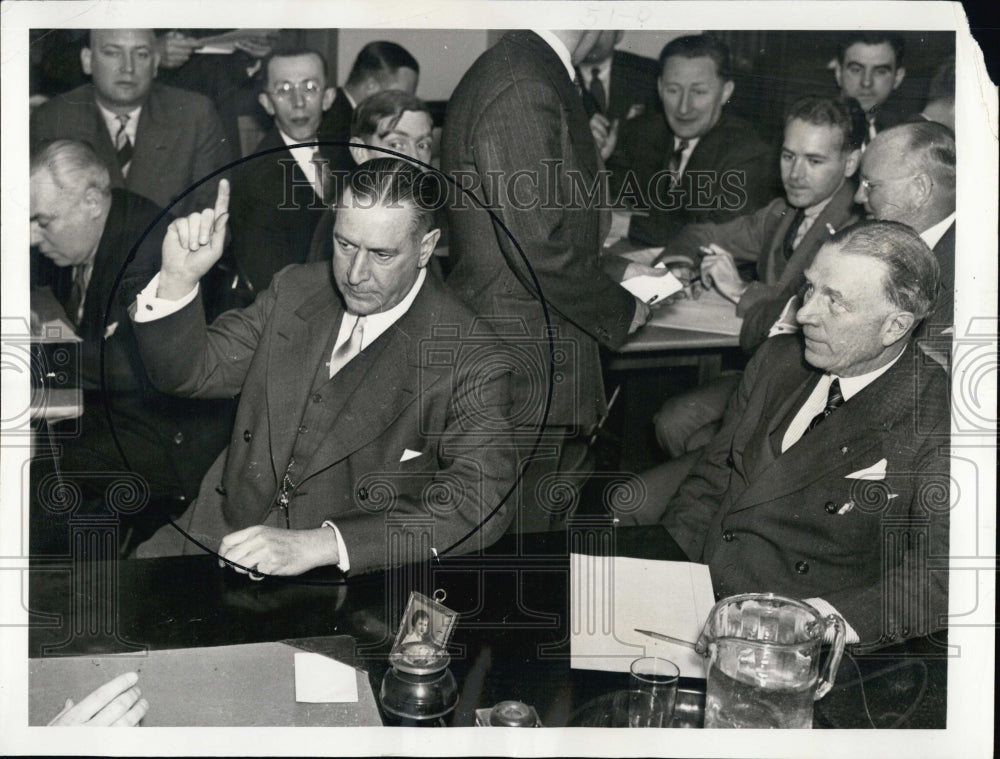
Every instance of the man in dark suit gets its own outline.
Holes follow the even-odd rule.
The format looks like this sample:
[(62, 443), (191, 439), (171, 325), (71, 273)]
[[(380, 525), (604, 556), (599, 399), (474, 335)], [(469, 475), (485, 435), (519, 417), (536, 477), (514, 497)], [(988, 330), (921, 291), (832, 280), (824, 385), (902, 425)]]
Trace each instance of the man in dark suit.
[(214, 209), (174, 222), (164, 241), (162, 270), (137, 299), (135, 328), (150, 377), (159, 387), (184, 396), (211, 397), (241, 394), (230, 445), (205, 476), (198, 498), (178, 522), (185, 533), (166, 527), (139, 548), (139, 557), (215, 550), (237, 570), (289, 576), (328, 564), (355, 573), (405, 562), (426, 560), (449, 549), (470, 551), (493, 542), (504, 531), (512, 513), (503, 500), (515, 481), (515, 453), (509, 438), (509, 390), (506, 373), (478, 356), (493, 357), (496, 342), (489, 332), (477, 331), (473, 314), (425, 269), (438, 238), (426, 194), (434, 192), (420, 170), (402, 160), (371, 160), (354, 172), (339, 202), (334, 233), (333, 285), (328, 263), (288, 267), (248, 309), (226, 312), (207, 329), (196, 296), (196, 282), (221, 254), (228, 199), (223, 185)]
[[(473, 64), (452, 95), (446, 116), (441, 155), (443, 172), (463, 187), (449, 208), (453, 268), (448, 281), (467, 302), (483, 314), (511, 319), (505, 338), (532, 359), (513, 377), (514, 417), (528, 438), (546, 431), (550, 439), (544, 462), (529, 470), (526, 481), (545, 468), (569, 469), (568, 461), (560, 462), (567, 438), (590, 427), (606, 410), (598, 345), (616, 348), (649, 317), (649, 308), (604, 273), (600, 265), (601, 246), (610, 216), (601, 212), (600, 161), (574, 77), (574, 68), (592, 47), (600, 32), (516, 32), (510, 32)], [(527, 500), (519, 512), (518, 530), (548, 530), (551, 515)], [(588, 186), (596, 189), (598, 198), (580, 198)], [(492, 216), (471, 200), (467, 191), (494, 212)], [(534, 485), (524, 485), (525, 496), (533, 498)]]
[[(664, 259), (695, 262), (700, 250), (711, 250), (700, 262), (702, 284), (714, 287), (736, 304), (736, 314), (744, 319), (739, 341), (751, 353), (764, 341), (790, 299), (799, 291), (802, 274), (824, 242), (838, 231), (861, 219), (853, 198), (858, 185), (852, 180), (861, 158), (861, 146), (866, 135), (864, 114), (856, 102), (807, 96), (793, 104), (786, 116), (780, 166), (785, 194), (758, 211), (726, 223), (689, 225), (664, 251)], [(656, 433), (662, 447), (674, 459), (703, 447), (717, 430), (729, 397), (739, 382), (739, 373), (730, 373), (667, 400), (654, 419)], [(758, 279), (746, 282), (738, 272), (736, 260), (756, 261)], [(682, 478), (687, 473), (675, 466), (670, 469)]]
[(657, 61), (614, 48), (624, 37), (624, 31), (604, 31), (591, 51), (577, 68), (585, 109), (590, 120), (591, 128), (603, 158), (607, 158), (613, 149), (620, 123), (659, 109), (656, 82), (658, 72)]
[(679, 37), (668, 43), (660, 54), (658, 88), (663, 111), (627, 121), (621, 128), (614, 151), (607, 160), (612, 174), (612, 199), (632, 199), (637, 210), (649, 214), (633, 216), (629, 229), (629, 239), (644, 245), (665, 245), (688, 223), (718, 223), (760, 208), (778, 193), (772, 154), (747, 122), (725, 114), (724, 107), (734, 91), (728, 46), (708, 34)]
[(903, 63), (905, 44), (902, 35), (885, 32), (859, 32), (845, 35), (840, 41), (834, 66), (834, 74), (842, 96), (855, 98), (866, 112), (868, 124), (868, 140), (873, 139), (877, 133), (899, 123), (905, 119), (905, 110), (893, 103), (891, 96), (903, 82), (906, 73)]
[[(201, 95), (153, 83), (158, 61), (152, 29), (99, 29), (91, 31), (89, 43), (81, 52), (83, 71), (92, 76), (92, 83), (60, 95), (36, 109), (31, 117), (30, 138), (33, 150), (46, 140), (67, 139), (89, 142), (109, 170), (113, 187), (123, 187), (148, 198), (166, 208), (197, 183), (230, 161), (236, 149), (227, 143), (217, 113), (209, 100)], [(214, 197), (218, 177), (188, 194), (171, 212), (182, 213), (199, 208)]]
[(692, 560), (708, 563), (718, 598), (745, 592), (769, 592), (807, 600), (823, 613), (839, 613), (848, 625), (847, 642), (872, 648), (941, 629), (947, 614), (948, 502), (949, 463), (940, 448), (949, 442), (950, 422), (947, 375), (936, 363), (924, 361), (914, 349), (913, 330), (932, 309), (939, 285), (938, 263), (923, 241), (904, 224), (868, 221), (846, 228), (825, 244), (806, 271), (806, 301), (797, 314), (803, 333), (769, 339), (752, 359), (718, 433), (664, 512), (661, 522)]
[(324, 195), (333, 192), (324, 151), (316, 145), (293, 147), (299, 143), (315, 143), (323, 113), (333, 101), (334, 90), (327, 87), (325, 59), (313, 50), (298, 49), (275, 52), (266, 60), (259, 103), (274, 118), (274, 125), (257, 146), (255, 153), (234, 171), (231, 211), (232, 231), (232, 253), (239, 272), (249, 283), (252, 293), (264, 292), (273, 276), (286, 265), (305, 262), (315, 228), (326, 207)]
[(401, 90), (414, 95), (419, 81), (419, 63), (403, 46), (387, 41), (374, 41), (365, 45), (358, 54), (343, 86), (337, 88), (334, 101), (322, 120), (319, 132), (320, 139), (324, 141), (335, 141), (341, 144), (328, 146), (332, 171), (350, 172), (354, 165), (347, 144), (351, 135), (351, 127), (354, 111), (365, 98), (383, 90)]
[[(78, 478), (87, 498), (95, 497), (87, 486), (92, 480), (102, 491), (107, 483), (93, 479), (93, 473), (132, 472), (142, 478), (153, 500), (185, 500), (195, 495), (204, 472), (225, 444), (234, 408), (230, 401), (186, 401), (157, 392), (146, 378), (126, 309), (136, 293), (133, 287), (154, 273), (169, 216), (153, 226), (163, 211), (149, 200), (121, 188), (111, 188), (107, 170), (95, 152), (84, 143), (62, 140), (51, 143), (33, 156), (31, 170), (31, 241), (45, 259), (39, 263), (35, 284), (49, 286), (82, 340), (80, 359), (83, 411), (78, 437), (55, 426), (56, 439), (66, 438), (58, 463), (68, 479)], [(47, 524), (33, 525), (56, 538), (63, 527), (55, 514), (42, 514)], [(165, 521), (166, 515), (147, 513), (148, 521)], [(42, 321), (53, 315), (42, 312), (37, 315)], [(134, 249), (135, 262), (127, 262)]]
[(879, 133), (865, 151), (860, 168), (860, 184), (855, 200), (862, 204), (871, 218), (901, 222), (913, 228), (935, 252), (941, 272), (942, 292), (935, 312), (927, 319), (917, 337), (928, 339), (922, 344), (941, 359), (950, 349), (954, 318), (955, 266), (956, 158), (954, 133), (944, 125), (928, 121), (902, 124)]

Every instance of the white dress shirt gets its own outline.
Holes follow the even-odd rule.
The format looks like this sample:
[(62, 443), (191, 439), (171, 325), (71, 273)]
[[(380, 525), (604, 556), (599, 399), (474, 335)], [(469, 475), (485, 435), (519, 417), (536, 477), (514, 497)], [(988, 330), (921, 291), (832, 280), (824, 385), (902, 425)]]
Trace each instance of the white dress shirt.
[(933, 249), (951, 226), (954, 223), (956, 214), (953, 212), (945, 218), (919, 235), (929, 247)]
[[(278, 129), (280, 136), (298, 165), (320, 199), (324, 199), (323, 184), (317, 175), (317, 164), (313, 161), (320, 157), (318, 146), (309, 146), (295, 147), (301, 144), (286, 135), (282, 130)], [(315, 135), (303, 142), (314, 142), (318, 139)]]
[[(99, 103), (97, 103), (98, 108), (109, 132), (112, 145), (116, 145), (116, 138), (121, 127), (118, 115), (109, 110)], [(125, 133), (134, 148), (136, 141), (137, 128), (142, 106), (138, 106), (127, 114), (128, 118), (125, 128)]]

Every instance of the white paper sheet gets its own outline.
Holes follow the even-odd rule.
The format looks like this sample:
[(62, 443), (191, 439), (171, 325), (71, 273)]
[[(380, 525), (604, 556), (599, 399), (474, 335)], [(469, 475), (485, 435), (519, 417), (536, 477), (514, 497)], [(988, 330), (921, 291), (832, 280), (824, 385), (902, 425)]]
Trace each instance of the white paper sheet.
[(660, 276), (648, 275), (641, 275), (625, 280), (621, 283), (623, 287), (645, 303), (656, 303), (683, 289), (683, 284), (669, 271)]
[(297, 702), (310, 703), (353, 703), (358, 701), (357, 678), (355, 669), (348, 665), (317, 653), (305, 652), (298, 652), (294, 654), (295, 672), (295, 698)]
[(636, 628), (654, 631), (692, 642), (696, 641), (715, 601), (708, 567), (704, 564), (646, 560), (620, 557), (571, 554), (571, 668), (627, 672), (632, 661), (643, 656), (657, 656), (674, 661), (684, 677), (706, 678), (705, 659), (690, 648), (654, 639), (636, 632)]

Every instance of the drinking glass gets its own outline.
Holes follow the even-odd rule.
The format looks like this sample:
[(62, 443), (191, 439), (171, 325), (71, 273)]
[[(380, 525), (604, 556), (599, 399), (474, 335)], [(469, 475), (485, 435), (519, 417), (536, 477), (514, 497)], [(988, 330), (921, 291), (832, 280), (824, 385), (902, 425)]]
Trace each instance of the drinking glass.
[(676, 700), (680, 669), (671, 661), (655, 657), (644, 657), (634, 660), (631, 665), (627, 703), (629, 727), (669, 727), (672, 717)]

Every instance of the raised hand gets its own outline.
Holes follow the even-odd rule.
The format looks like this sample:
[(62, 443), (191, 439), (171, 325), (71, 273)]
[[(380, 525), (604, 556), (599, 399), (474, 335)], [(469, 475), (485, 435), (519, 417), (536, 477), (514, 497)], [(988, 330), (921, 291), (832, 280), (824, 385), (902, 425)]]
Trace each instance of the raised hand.
[(163, 242), (158, 297), (170, 300), (176, 300), (188, 294), (221, 257), (225, 242), (230, 190), (228, 180), (222, 179), (219, 184), (215, 206), (175, 220), (169, 225)]

